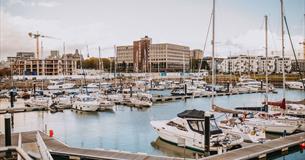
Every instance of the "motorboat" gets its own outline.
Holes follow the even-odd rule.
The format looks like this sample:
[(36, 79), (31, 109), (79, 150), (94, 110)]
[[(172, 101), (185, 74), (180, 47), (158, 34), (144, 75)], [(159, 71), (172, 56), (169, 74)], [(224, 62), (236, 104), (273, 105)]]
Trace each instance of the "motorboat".
[[(266, 88), (266, 84), (264, 83), (251, 78), (248, 76), (240, 76), (238, 84), (237, 82), (235, 87), (242, 87), (240, 88), (244, 87), (247, 88), (251, 91), (265, 90)], [(274, 90), (274, 86), (270, 84), (268, 84), (268, 89), (269, 91), (273, 91)]]
[(98, 98), (99, 106), (100, 106), (99, 109), (101, 111), (109, 110), (114, 111), (114, 109), (115, 103), (106, 99), (101, 99), (103, 98), (99, 99)]
[(288, 124), (290, 123), (284, 123), (278, 122), (278, 121), (267, 117), (261, 114), (260, 113), (260, 118), (257, 117), (253, 118), (246, 118), (244, 122), (246, 124), (250, 126), (254, 126), (263, 127), (265, 128), (266, 132), (273, 133), (281, 134), (285, 133), (290, 134), (294, 133), (299, 127), (298, 125)]
[(67, 95), (60, 95), (58, 96), (53, 100), (57, 107), (61, 108), (62, 107), (71, 107), (73, 103), (73, 98), (71, 96)]
[(100, 105), (100, 104), (96, 98), (88, 95), (86, 94), (81, 94), (76, 96), (74, 102), (72, 106), (73, 109), (83, 111), (97, 111), (99, 109)]
[(76, 85), (73, 83), (65, 83), (62, 81), (50, 81), (50, 84), (46, 87), (50, 90), (55, 90), (66, 89), (70, 89), (75, 88)]
[(36, 97), (32, 97), (29, 99), (25, 101), (24, 102), (25, 106), (32, 107), (46, 107), (48, 108), (52, 106), (53, 104), (53, 102), (51, 98), (49, 97), (38, 96)]
[(304, 79), (297, 81), (289, 81), (284, 84), (290, 89), (304, 90), (305, 77)]
[(153, 103), (152, 102), (151, 100), (146, 97), (145, 97), (133, 96), (135, 97), (130, 97), (129, 99), (130, 103), (134, 105), (136, 107), (151, 107)]
[(124, 98), (123, 95), (118, 93), (119, 94), (115, 94), (107, 95), (107, 99), (115, 103), (119, 103), (123, 102)]
[[(204, 117), (206, 113), (204, 111), (194, 110), (186, 110), (178, 114), (177, 113), (177, 117), (170, 120), (166, 120), (150, 121), (153, 128), (158, 134), (161, 139), (170, 143), (174, 144), (178, 146), (184, 146), (189, 149), (198, 151), (203, 152), (204, 150), (204, 127), (205, 129)], [(211, 116), (210, 121), (210, 151), (219, 151), (219, 148), (223, 149), (221, 150), (234, 148), (240, 146), (243, 141), (243, 138), (237, 134), (229, 133), (224, 133), (218, 126), (213, 115), (209, 115)]]
[(234, 121), (237, 119), (231, 119), (222, 121), (219, 124), (219, 128), (223, 130), (223, 132), (228, 133), (233, 133), (242, 136), (245, 142), (256, 143), (262, 143), (267, 140), (266, 139), (265, 129), (264, 128), (260, 128), (255, 126), (251, 126), (244, 124), (241, 122), (240, 121), (238, 122)]
[(213, 111), (220, 113), (224, 113), (226, 115), (224, 120), (221, 120), (218, 124), (219, 128), (223, 130), (223, 132), (228, 133), (232, 133), (240, 135), (244, 140), (245, 142), (256, 143), (261, 143), (266, 141), (266, 139), (265, 128), (263, 127), (246, 125), (244, 122), (243, 116), (239, 117), (238, 115), (243, 113), (243, 112), (225, 108), (213, 105)]

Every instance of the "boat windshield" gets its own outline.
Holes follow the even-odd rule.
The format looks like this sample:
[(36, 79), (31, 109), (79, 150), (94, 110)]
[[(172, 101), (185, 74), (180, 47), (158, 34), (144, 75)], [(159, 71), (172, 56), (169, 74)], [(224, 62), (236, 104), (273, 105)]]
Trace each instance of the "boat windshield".
[[(193, 130), (195, 132), (202, 134), (204, 134), (204, 120), (188, 120), (188, 123), (192, 131)], [(210, 133), (211, 135), (216, 134), (222, 133), (222, 132), (218, 127), (216, 123), (215, 119), (211, 119), (210, 122)]]
[(95, 98), (89, 97), (85, 97), (81, 100), (85, 102), (95, 101)]

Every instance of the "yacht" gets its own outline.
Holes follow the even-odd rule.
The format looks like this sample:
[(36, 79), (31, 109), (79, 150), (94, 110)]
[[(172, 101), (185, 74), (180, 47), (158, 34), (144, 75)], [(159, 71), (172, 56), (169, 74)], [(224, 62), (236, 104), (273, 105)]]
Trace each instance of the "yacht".
[(122, 103), (124, 99), (123, 95), (118, 93), (116, 94), (107, 95), (107, 99), (115, 103)]
[(287, 123), (283, 123), (279, 122), (276, 120), (269, 118), (264, 114), (260, 113), (259, 115), (259, 119), (258, 117), (253, 118), (249, 118), (245, 119), (244, 123), (250, 126), (253, 126), (264, 127), (267, 133), (268, 132), (273, 133), (282, 134), (286, 132), (287, 134), (291, 134), (295, 132), (300, 126)]
[(100, 105), (100, 104), (97, 99), (91, 96), (84, 94), (80, 94), (82, 95), (77, 95), (74, 102), (72, 106), (73, 109), (83, 111), (97, 111), (99, 109)]
[(24, 102), (25, 106), (32, 107), (47, 107), (47, 108), (52, 106), (53, 104), (52, 99), (49, 97), (37, 96), (39, 97), (32, 97), (29, 99), (25, 101)]
[(50, 81), (50, 85), (47, 86), (48, 89), (51, 90), (67, 89), (71, 89), (75, 87), (75, 84), (73, 83), (65, 83), (62, 81)]
[(304, 79), (297, 81), (289, 81), (284, 84), (290, 89), (293, 89), (304, 90), (305, 77)]
[(134, 96), (136, 97), (130, 97), (129, 99), (130, 103), (134, 105), (136, 107), (151, 107), (153, 103), (152, 103), (151, 99), (150, 99), (146, 97)]
[(249, 126), (243, 123), (238, 119), (227, 119), (229, 120), (224, 120), (219, 123), (219, 127), (226, 133), (232, 133), (240, 135), (244, 140), (245, 142), (256, 143), (261, 143), (267, 140), (266, 139), (265, 129), (255, 126)]
[(100, 98), (99, 100), (98, 98), (99, 105), (99, 107), (100, 105), (99, 110), (103, 111), (108, 110), (114, 111), (114, 109), (115, 103), (106, 99)]
[[(202, 152), (204, 151), (204, 115), (207, 114), (203, 111), (195, 110), (186, 110), (178, 114), (177, 113), (177, 117), (170, 120), (150, 121), (153, 128), (158, 134), (161, 139), (168, 142), (178, 145), (182, 143), (188, 148), (194, 150)], [(219, 129), (215, 119), (211, 115), (210, 128), (210, 151), (219, 151), (219, 148), (225, 149), (231, 149), (240, 146), (243, 141), (243, 138), (237, 134), (229, 133), (223, 133), (221, 129)]]
[(219, 128), (223, 130), (223, 132), (228, 133), (232, 133), (240, 135), (244, 140), (245, 142), (256, 143), (261, 143), (266, 141), (266, 136), (264, 127), (246, 125), (243, 118), (238, 116), (238, 115), (243, 113), (243, 112), (225, 108), (219, 107), (214, 105), (213, 107), (213, 111), (220, 113), (224, 113), (226, 118), (218, 123)]
[[(266, 89), (266, 84), (261, 82), (254, 79), (252, 79), (248, 76), (242, 76), (239, 78), (239, 82), (236, 85), (236, 87), (246, 88), (250, 90), (257, 91), (262, 89)], [(273, 91), (274, 89), (273, 85), (269, 84), (268, 87), (269, 91)]]
[(72, 97), (68, 95), (61, 95), (57, 96), (54, 100), (54, 104), (55, 103), (57, 107), (61, 108), (62, 107), (71, 107), (73, 102)]

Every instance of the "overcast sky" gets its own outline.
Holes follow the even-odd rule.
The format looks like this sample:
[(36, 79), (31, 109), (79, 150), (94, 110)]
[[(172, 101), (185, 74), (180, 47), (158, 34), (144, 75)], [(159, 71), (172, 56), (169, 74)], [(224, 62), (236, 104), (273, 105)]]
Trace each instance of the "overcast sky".
[[(90, 56), (98, 56), (97, 47), (101, 45), (103, 57), (113, 56), (113, 45), (127, 45), (138, 39), (147, 35), (152, 38), (154, 44), (163, 42), (179, 44), (188, 46), (192, 49), (203, 49), (212, 10), (212, 0), (0, 0), (1, 35), (0, 36), (0, 59), (4, 59), (8, 56), (13, 56), (19, 51), (35, 51), (35, 41), (28, 36), (28, 32), (34, 32), (38, 31), (42, 34), (58, 38), (59, 39), (43, 39), (44, 56), (49, 55), (49, 50), (54, 49), (63, 51), (63, 43), (65, 40), (66, 48), (66, 52), (72, 52), (77, 48), (81, 50), (83, 54), (87, 54), (86, 46), (88, 45)], [(230, 55), (235, 55), (249, 51), (250, 55), (258, 55), (263, 54), (264, 40), (264, 16), (266, 13), (269, 17), (269, 38), (270, 50), (280, 51), (280, 0), (216, 0), (216, 55), (223, 57)], [(284, 0), (285, 11), (295, 47), (298, 53), (303, 52), (302, 47), (299, 43), (304, 40), (304, 24), (305, 0)], [(287, 55), (291, 55), (291, 46), (286, 36), (286, 43)], [(210, 55), (211, 46), (210, 43), (211, 39), (209, 36), (206, 51), (206, 55)]]

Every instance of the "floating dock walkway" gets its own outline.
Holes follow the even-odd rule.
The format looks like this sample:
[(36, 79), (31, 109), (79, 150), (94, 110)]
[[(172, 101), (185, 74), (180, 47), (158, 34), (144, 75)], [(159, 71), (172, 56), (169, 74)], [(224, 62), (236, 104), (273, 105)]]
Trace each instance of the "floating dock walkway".
[(301, 144), (305, 142), (305, 133), (303, 132), (301, 133), (300, 133), (283, 137), (266, 142), (262, 144), (257, 144), (251, 145), (247, 147), (227, 152), (219, 155), (214, 155), (206, 158), (200, 159), (203, 160), (239, 160), (260, 159), (268, 159), (272, 155), (284, 155), (288, 154), (288, 151), (296, 147), (300, 147), (300, 143)]
[[(121, 160), (123, 159), (128, 160), (184, 160), (181, 158), (168, 157), (162, 156), (158, 156), (148, 155), (144, 153), (134, 153), (121, 151), (117, 151), (98, 149), (87, 149), (72, 147), (70, 147), (63, 143), (55, 139), (48, 136), (42, 132), (40, 132), (40, 134), (47, 148), (51, 154), (54, 159), (93, 159)], [(36, 135), (37, 131), (33, 131), (29, 132), (22, 132), (21, 134), (22, 140), (22, 144), (23, 146), (27, 144), (36, 143)], [(17, 147), (18, 143), (18, 133), (13, 133), (12, 136), (12, 145)], [(4, 147), (4, 143), (5, 139), (4, 135), (0, 135), (0, 148)]]

